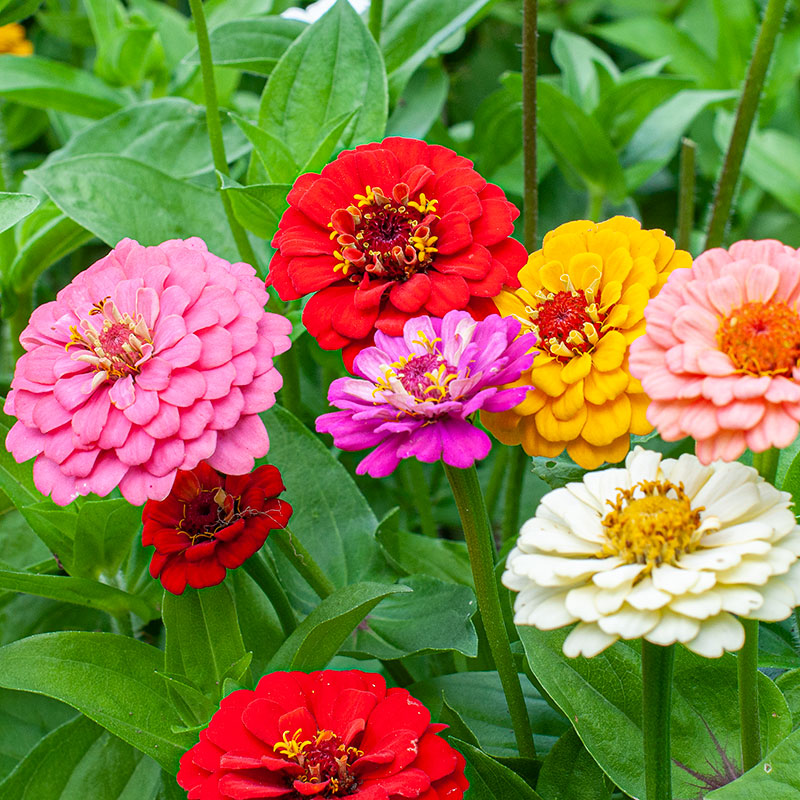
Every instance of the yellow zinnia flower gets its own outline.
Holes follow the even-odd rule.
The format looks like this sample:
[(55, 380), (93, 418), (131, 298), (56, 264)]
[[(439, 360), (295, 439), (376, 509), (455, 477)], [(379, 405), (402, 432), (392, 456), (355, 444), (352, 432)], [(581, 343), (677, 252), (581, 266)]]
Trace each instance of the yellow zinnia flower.
[(516, 385), (534, 385), (538, 391), (530, 392), (524, 402), (509, 411), (481, 414), (482, 423), (504, 444), (521, 444), (528, 455), (554, 457), (565, 449), (576, 463), (588, 469), (623, 460), (630, 447), (630, 434), (646, 434), (653, 429), (644, 416), (649, 402), (638, 380), (631, 376), (628, 366), (629, 344), (645, 332), (644, 310), (648, 300), (657, 294), (673, 269), (692, 266), (690, 253), (676, 249), (675, 243), (662, 230), (643, 230), (636, 219), (619, 216), (598, 224), (584, 220), (566, 223), (545, 235), (542, 249), (532, 254), (519, 273), (520, 289), (503, 292), (493, 300), (503, 316), (515, 316), (523, 322), (523, 331), (535, 330), (541, 343), (531, 371), (522, 375)]
[(26, 33), (24, 27), (16, 23), (9, 24), (0, 26), (0, 54), (6, 53), (16, 55), (25, 56), (33, 53), (33, 46), (31, 42), (26, 39)]

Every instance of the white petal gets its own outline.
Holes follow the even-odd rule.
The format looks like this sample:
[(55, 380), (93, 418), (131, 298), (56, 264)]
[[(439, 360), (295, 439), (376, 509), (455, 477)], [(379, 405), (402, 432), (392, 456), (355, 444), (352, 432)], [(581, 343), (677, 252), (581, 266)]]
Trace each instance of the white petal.
[(540, 554), (521, 554), (515, 558), (512, 566), (515, 573), (527, 576), (537, 583), (544, 586), (559, 586), (573, 584), (589, 577), (598, 571), (613, 569), (619, 562), (619, 558), (596, 559), (564, 558)]
[[(704, 466), (694, 455), (684, 454), (675, 461), (671, 460), (663, 462), (662, 466), (669, 481), (676, 485), (683, 483), (686, 494), (691, 498), (695, 496), (710, 478), (714, 471), (714, 466)], [(666, 467), (669, 462), (669, 468)]]
[(729, 569), (717, 573), (717, 579), (719, 583), (735, 584), (764, 585), (772, 574), (772, 569), (768, 562), (758, 559), (745, 559), (739, 564)]
[(688, 591), (695, 585), (700, 577), (700, 573), (694, 570), (681, 568), (668, 564), (661, 564), (653, 569), (651, 575), (656, 588), (674, 595), (681, 595)]
[(740, 649), (744, 643), (744, 629), (736, 618), (729, 614), (723, 613), (702, 623), (699, 634), (692, 640), (685, 642), (686, 647), (699, 655), (710, 658), (721, 657), (724, 651), (735, 651)]
[(609, 571), (599, 572), (593, 576), (592, 582), (601, 588), (610, 589), (615, 589), (625, 584), (629, 584), (645, 569), (645, 565), (637, 564), (624, 564)]
[(689, 591), (690, 594), (700, 594), (705, 592), (714, 587), (717, 582), (716, 573), (705, 571), (700, 571), (697, 582)]
[(626, 469), (620, 468), (610, 469), (587, 473), (583, 478), (583, 482), (586, 487), (597, 499), (602, 509), (608, 509), (607, 500), (615, 500), (620, 489), (629, 489), (631, 485), (630, 475)]
[(773, 622), (779, 621), (787, 618), (792, 612), (799, 599), (797, 590), (782, 576), (771, 579), (765, 586), (759, 588), (762, 598), (762, 605), (748, 615), (750, 618)]
[(794, 553), (781, 547), (773, 546), (769, 552), (762, 557), (770, 565), (773, 575), (785, 574), (797, 560), (797, 558)]
[(626, 460), (626, 466), (630, 474), (632, 485), (644, 480), (652, 481), (656, 479), (658, 475), (662, 454), (656, 451), (646, 450), (640, 447), (636, 447), (629, 455)]
[(549, 492), (542, 497), (536, 514), (538, 517), (543, 509), (549, 512), (548, 518), (555, 518), (562, 524), (566, 524), (563, 514), (564, 510), (572, 503), (577, 502), (566, 488), (562, 487)]
[(582, 655), (588, 658), (594, 657), (614, 643), (620, 637), (604, 633), (595, 623), (580, 623), (570, 632), (563, 645), (563, 651), (566, 656), (573, 658)]
[(670, 604), (670, 608), (677, 613), (701, 620), (707, 619), (715, 616), (719, 614), (722, 608), (722, 601), (720, 596), (714, 591), (710, 591), (699, 595), (688, 595), (677, 598)]
[(645, 638), (652, 643), (664, 646), (679, 642), (685, 642), (694, 638), (699, 630), (700, 624), (697, 620), (677, 614), (665, 608), (661, 613), (661, 620), (657, 626), (647, 634)]
[(646, 577), (634, 587), (628, 595), (627, 602), (633, 607), (639, 610), (656, 610), (663, 607), (672, 600), (672, 595), (656, 588), (651, 577)]
[(797, 556), (800, 556), (800, 527), (796, 527), (784, 537), (773, 540), (782, 547), (789, 550)]
[(562, 516), (570, 529), (585, 540), (599, 544), (606, 543), (607, 537), (602, 522), (602, 518), (594, 509), (580, 501), (573, 498), (561, 511)]
[(551, 630), (566, 626), (576, 621), (577, 617), (569, 613), (565, 605), (566, 592), (559, 592), (535, 605), (529, 605), (516, 611), (514, 620), (516, 625), (533, 625), (542, 630)]
[[(598, 595), (602, 590), (591, 584), (587, 584), (570, 590), (566, 596), (565, 604), (569, 612), (579, 619), (585, 622), (596, 622), (602, 614), (597, 607), (595, 602)], [(621, 606), (622, 600), (619, 601)]]
[(723, 524), (735, 521), (748, 513), (754, 506), (758, 505), (760, 500), (758, 490), (754, 484), (749, 482), (734, 486), (730, 486), (728, 492), (722, 493), (712, 501), (707, 500), (701, 503), (700, 497), (708, 486), (707, 484), (694, 500), (693, 506), (704, 505), (706, 510), (706, 514), (716, 516)]
[(598, 544), (581, 539), (565, 527), (548, 521), (535, 518), (526, 522), (522, 527), (517, 545), (525, 552), (533, 552), (537, 550), (545, 552), (558, 552), (565, 555), (595, 555), (598, 551)]
[(710, 509), (714, 503), (730, 495), (734, 495), (739, 487), (748, 484), (752, 486), (758, 473), (753, 469), (738, 462), (721, 463), (715, 462), (713, 466), (713, 471), (709, 478), (700, 490), (693, 496), (693, 507), (704, 506), (710, 514), (717, 513)]
[(742, 586), (718, 586), (715, 591), (722, 599), (722, 610), (743, 616), (748, 616), (754, 611), (762, 606), (763, 602), (763, 597), (761, 592), (751, 588)]
[(600, 619), (597, 623), (605, 633), (618, 635), (625, 639), (633, 639), (642, 637), (655, 627), (660, 620), (660, 613), (653, 611), (640, 611), (625, 605), (620, 611), (614, 614)]
[(726, 548), (716, 548), (708, 550), (700, 550), (694, 553), (690, 553), (680, 556), (679, 563), (685, 568), (696, 570), (723, 570), (733, 567), (741, 561), (741, 555), (733, 549), (725, 547)]
[(602, 519), (608, 511), (608, 506), (593, 495), (583, 482), (570, 482), (564, 487), (581, 502), (595, 511), (599, 514)]
[(703, 548), (739, 543), (759, 539), (766, 540), (771, 538), (773, 529), (770, 525), (766, 524), (760, 519), (724, 527), (719, 530), (705, 535), (702, 540)]

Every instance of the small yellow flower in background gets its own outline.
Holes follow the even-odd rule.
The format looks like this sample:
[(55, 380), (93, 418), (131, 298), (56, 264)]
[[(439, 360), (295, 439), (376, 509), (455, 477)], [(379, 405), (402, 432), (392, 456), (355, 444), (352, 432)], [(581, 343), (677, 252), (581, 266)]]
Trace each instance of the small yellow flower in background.
[(0, 54), (10, 54), (22, 56), (32, 55), (33, 51), (33, 44), (26, 37), (26, 32), (23, 26), (16, 23), (9, 24), (0, 26)]
[(653, 429), (644, 416), (649, 402), (639, 382), (629, 374), (628, 361), (629, 344), (645, 332), (644, 310), (649, 300), (657, 294), (673, 269), (692, 266), (690, 253), (676, 249), (675, 244), (662, 230), (643, 230), (636, 219), (619, 216), (598, 224), (584, 220), (565, 223), (545, 236), (542, 249), (532, 254), (519, 273), (520, 289), (503, 292), (493, 300), (503, 316), (515, 316), (523, 322), (523, 331), (534, 330), (540, 339), (539, 353), (530, 372), (522, 375), (517, 385), (532, 384), (538, 389), (510, 411), (481, 414), (482, 423), (504, 444), (521, 444), (528, 455), (554, 457), (566, 448), (573, 461), (587, 469), (621, 461), (629, 450), (630, 434), (646, 434)]
[(662, 646), (679, 642), (700, 655), (713, 658), (742, 647), (745, 632), (737, 617), (777, 622), (788, 617), (800, 600), (800, 528), (790, 507), (791, 496), (770, 486), (755, 470), (740, 463), (716, 461), (705, 467), (693, 454), (663, 461), (661, 454), (637, 447), (627, 458), (625, 467), (587, 473), (582, 480), (545, 494), (534, 517), (523, 525), (515, 548), (510, 552), (502, 582), (515, 592), (515, 623), (550, 630), (578, 622), (563, 644), (565, 655), (593, 657), (617, 640), (642, 638)]

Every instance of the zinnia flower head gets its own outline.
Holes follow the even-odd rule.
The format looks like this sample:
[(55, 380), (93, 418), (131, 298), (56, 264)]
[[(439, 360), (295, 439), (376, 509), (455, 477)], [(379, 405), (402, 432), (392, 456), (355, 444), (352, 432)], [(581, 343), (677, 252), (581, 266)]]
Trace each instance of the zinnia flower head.
[(660, 646), (679, 642), (704, 657), (718, 657), (726, 650), (738, 650), (744, 642), (743, 628), (736, 616), (767, 621), (785, 620), (800, 601), (800, 531), (790, 507), (790, 495), (766, 483), (754, 469), (737, 462), (702, 465), (696, 457), (686, 454), (677, 459), (662, 460), (661, 454), (637, 447), (627, 458), (625, 467), (587, 473), (582, 480), (544, 495), (534, 518), (524, 523), (516, 546), (509, 555), (502, 583), (519, 594), (515, 602), (515, 623), (550, 630), (579, 621), (562, 646), (567, 656), (595, 656), (618, 639), (644, 638)]
[(172, 490), (163, 501), (150, 500), (145, 504), (142, 515), (143, 520), (142, 545), (155, 547), (150, 566), (151, 577), (159, 579), (166, 590), (177, 595), (183, 592), (187, 584), (196, 589), (217, 585), (224, 580), (227, 569), (237, 568), (262, 547), (270, 531), (285, 528), (292, 513), (292, 506), (277, 497), (285, 489), (278, 468), (270, 465), (262, 465), (249, 474), (238, 476), (224, 476), (202, 461), (195, 469), (187, 471), (178, 470)]
[(319, 174), (301, 175), (288, 195), (289, 208), (284, 214), (272, 244), (278, 251), (273, 257), (267, 282), (273, 285), (282, 299), (289, 300), (314, 292), (304, 309), (303, 323), (324, 349), (342, 349), (348, 369), (356, 352), (372, 343), (375, 329), (399, 337), (408, 318), (422, 314), (442, 317), (452, 309), (467, 309), (477, 319), (496, 312), (491, 300), (504, 285), (517, 286), (516, 274), (527, 258), (523, 245), (510, 238), (518, 211), (497, 186), (487, 183), (472, 167), (472, 162), (443, 147), (412, 139), (396, 137), (343, 152)]
[(645, 416), (648, 401), (639, 382), (628, 373), (628, 347), (645, 331), (644, 310), (650, 298), (655, 297), (674, 269), (691, 264), (691, 255), (675, 248), (674, 242), (660, 230), (642, 230), (639, 221), (625, 217), (615, 217), (599, 224), (581, 220), (562, 225), (545, 235), (542, 249), (532, 254), (526, 266), (518, 273), (522, 286), (514, 292), (503, 291), (494, 301), (502, 314), (519, 318), (526, 329), (534, 330), (543, 344), (530, 372), (522, 378), (539, 389), (518, 406), (501, 414), (482, 414), (482, 422), (502, 443), (521, 444), (528, 455), (554, 457), (566, 449), (571, 458), (583, 468), (594, 469), (604, 462), (619, 463), (629, 450), (630, 434), (646, 434), (652, 429)]
[(288, 349), (291, 324), (283, 317), (263, 311), (268, 295), (252, 267), (243, 263), (232, 264), (208, 252), (204, 241), (194, 237), (145, 248), (129, 238), (78, 276), (51, 301), (36, 309), (19, 340), (27, 352), (20, 357), (4, 410), (18, 418), (5, 443), (18, 462), (36, 456), (33, 473), (37, 488), (62, 506), (89, 492), (105, 495), (116, 486), (133, 505), (167, 497), (178, 469), (191, 470), (202, 460), (230, 475), (252, 471), (255, 458), (266, 455), (270, 442), (258, 413), (272, 406), (282, 382), (272, 357)]
[(477, 322), (465, 311), (449, 311), (444, 318), (417, 317), (405, 322), (402, 336), (394, 337), (377, 331), (374, 345), (357, 354), (353, 369), (358, 378), (346, 377), (335, 380), (329, 388), (328, 402), (342, 410), (322, 415), (317, 420), (317, 431), (333, 434), (335, 446), (348, 451), (376, 447), (357, 467), (357, 473), (380, 477), (390, 474), (402, 458), (416, 457), (419, 461), (432, 462), (441, 458), (449, 465), (465, 469), (486, 456), (491, 448), (490, 438), (467, 419), (481, 408), (497, 411), (509, 408), (520, 402), (531, 387), (499, 388), (516, 380), (531, 365), (536, 337), (531, 333), (518, 337), (520, 322), (494, 315)]
[(25, 29), (21, 24), (14, 23), (4, 25), (0, 25), (0, 54), (5, 53), (20, 56), (27, 56), (33, 54), (33, 45), (26, 37), (26, 33)]
[(718, 247), (699, 255), (691, 269), (674, 272), (659, 296), (646, 308), (647, 332), (632, 348), (630, 366), (652, 401), (646, 415), (665, 440), (675, 440), (688, 436), (696, 438), (696, 454), (704, 464), (716, 459), (735, 460), (748, 448), (756, 452), (788, 446), (797, 436), (800, 411), (800, 252), (775, 241), (740, 241), (727, 250)]
[(468, 785), (464, 776), (465, 758), (438, 735), (447, 725), (430, 723), (430, 711), (403, 688), (387, 688), (382, 676), (359, 671), (325, 671), (309, 673), (279, 672), (264, 676), (254, 690), (237, 690), (222, 700), (220, 708), (200, 735), (200, 741), (182, 757), (177, 779), (191, 800), (243, 800), (250, 798), (276, 798), (294, 800), (310, 797), (385, 800), (416, 798), (423, 800), (461, 800)]

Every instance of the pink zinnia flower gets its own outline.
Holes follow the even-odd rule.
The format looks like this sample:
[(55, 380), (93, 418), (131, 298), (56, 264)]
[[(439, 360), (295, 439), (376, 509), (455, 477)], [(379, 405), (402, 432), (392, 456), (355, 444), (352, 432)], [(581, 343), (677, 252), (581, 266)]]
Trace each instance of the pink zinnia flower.
[(786, 447), (797, 437), (800, 414), (800, 314), (800, 252), (775, 240), (737, 242), (729, 250), (715, 248), (697, 257), (691, 269), (675, 270), (658, 296), (646, 308), (646, 334), (631, 344), (630, 368), (652, 400), (646, 416), (668, 442), (689, 436), (697, 439), (696, 454), (705, 465), (716, 459), (735, 460), (748, 448), (755, 452)]
[(19, 340), (27, 352), (19, 359), (4, 410), (20, 419), (9, 432), (6, 444), (18, 462), (37, 456), (33, 475), (37, 487), (61, 506), (90, 491), (103, 496), (118, 485), (125, 498), (135, 505), (168, 496), (178, 469), (191, 470), (202, 460), (228, 475), (251, 472), (255, 458), (267, 454), (270, 440), (258, 413), (272, 406), (282, 380), (271, 359), (289, 348), (290, 323), (283, 317), (263, 311), (268, 295), (251, 265), (230, 263), (208, 252), (202, 239), (171, 240), (147, 249), (127, 238), (58, 293), (57, 299), (36, 309)]
[(348, 451), (376, 447), (357, 467), (357, 473), (380, 477), (390, 474), (402, 459), (412, 457), (430, 463), (442, 458), (449, 465), (465, 469), (488, 454), (491, 444), (488, 436), (467, 419), (478, 410), (505, 411), (523, 401), (531, 385), (501, 388), (503, 384), (513, 383), (531, 366), (536, 338), (531, 332), (517, 338), (521, 325), (515, 318), (492, 315), (478, 323), (465, 311), (451, 311), (441, 319), (424, 316), (407, 320), (401, 337), (391, 337), (379, 331), (375, 335), (376, 346), (365, 349), (355, 357), (354, 372), (362, 379), (346, 377), (334, 381), (329, 388), (328, 401), (341, 410), (318, 417), (316, 430), (333, 434), (335, 446)]

